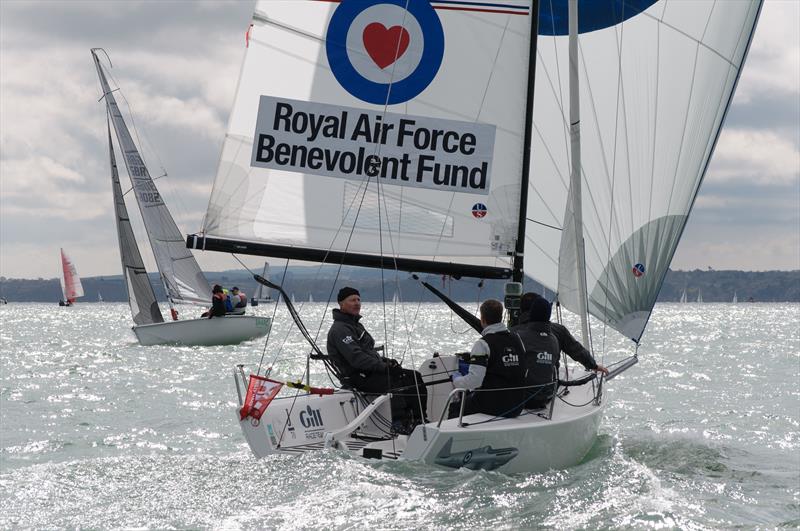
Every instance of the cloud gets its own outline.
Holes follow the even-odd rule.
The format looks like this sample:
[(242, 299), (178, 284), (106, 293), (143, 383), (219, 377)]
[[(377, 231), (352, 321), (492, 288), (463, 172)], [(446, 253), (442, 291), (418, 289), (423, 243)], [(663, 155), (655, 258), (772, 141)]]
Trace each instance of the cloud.
[(800, 2), (793, 0), (767, 0), (763, 6), (756, 32), (752, 41), (750, 50), (737, 91), (735, 103), (746, 103), (755, 99), (784, 94), (797, 95), (800, 82), (800, 20)]
[(800, 180), (800, 150), (792, 141), (772, 131), (740, 129), (725, 129), (716, 148), (712, 164), (707, 175), (707, 181), (713, 182), (732, 181), (742, 181), (772, 185), (786, 185)]

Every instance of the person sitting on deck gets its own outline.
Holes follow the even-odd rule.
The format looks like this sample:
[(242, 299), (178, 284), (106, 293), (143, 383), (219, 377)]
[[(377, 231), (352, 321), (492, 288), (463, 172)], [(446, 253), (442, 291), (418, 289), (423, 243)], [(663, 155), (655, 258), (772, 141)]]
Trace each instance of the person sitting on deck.
[(557, 339), (560, 354), (553, 359), (557, 371), (559, 367), (559, 360), (561, 351), (584, 366), (587, 370), (591, 370), (608, 375), (608, 369), (596, 362), (590, 352), (578, 341), (574, 338), (565, 326), (559, 323), (550, 322), (551, 312), (551, 304), (537, 293), (529, 292), (522, 295), (520, 303), (520, 313), (519, 324), (511, 327), (511, 331), (520, 335), (527, 351), (536, 350), (535, 339), (545, 326)]
[(223, 317), (226, 315), (225, 296), (223, 289), (220, 285), (214, 285), (212, 289), (212, 306), (210, 310), (203, 313), (201, 317), (213, 318), (214, 317)]
[(231, 291), (231, 301), (234, 309), (246, 308), (247, 304), (247, 299), (246, 294), (242, 291), (240, 291), (238, 287), (234, 286)]
[[(510, 332), (502, 322), (503, 306), (499, 300), (489, 299), (480, 304), (480, 317), (482, 328), (482, 338), (475, 343), (470, 353), (468, 373), (463, 375), (458, 373), (452, 375), (453, 387), (474, 390), (467, 395), (464, 407), (464, 414), (482, 413), (495, 416), (510, 417), (517, 417), (522, 410), (526, 397), (524, 370), (522, 362), (525, 352), (520, 337)], [(451, 412), (451, 418), (458, 410), (461, 404), (455, 404)]]
[(394, 432), (409, 434), (418, 423), (425, 422), (425, 413), (427, 405), (427, 390), (419, 372), (403, 368), (396, 360), (381, 356), (375, 346), (375, 341), (360, 322), (361, 299), (359, 291), (351, 287), (344, 287), (338, 292), (337, 299), (340, 309), (333, 309), (333, 323), (327, 335), (327, 349), (328, 355), (343, 385), (364, 393), (375, 394), (392, 393), (391, 406), (393, 423), (392, 427)]

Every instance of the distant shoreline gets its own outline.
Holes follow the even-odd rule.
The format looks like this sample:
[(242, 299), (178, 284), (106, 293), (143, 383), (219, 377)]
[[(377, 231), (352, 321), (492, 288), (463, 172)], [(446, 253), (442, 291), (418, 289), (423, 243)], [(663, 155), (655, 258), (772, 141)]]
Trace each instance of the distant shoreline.
[[(674, 271), (670, 270), (659, 293), (658, 302), (678, 302), (685, 288), (688, 302), (696, 301), (701, 294), (703, 302), (731, 302), (735, 294), (739, 302), (793, 302), (800, 302), (800, 270), (759, 272), (726, 270), (717, 271), (713, 270)], [(335, 289), (345, 285), (357, 287), (365, 301), (392, 300), (396, 291), (405, 302), (421, 302), (438, 300), (407, 273), (398, 273), (369, 269), (346, 267), (340, 273)], [(271, 280), (283, 285), (284, 289), (298, 301), (306, 301), (311, 297), (316, 301), (335, 299), (335, 291), (331, 284), (336, 275), (337, 266), (291, 266), (283, 279), (283, 268), (274, 268)], [(0, 296), (11, 302), (57, 302), (62, 297), (59, 279), (11, 279), (0, 276)], [(422, 277), (432, 285), (457, 301), (474, 302), (488, 298), (502, 299), (504, 280), (487, 280), (480, 287), (478, 279), (443, 279), (436, 276)], [(97, 301), (100, 295), (105, 302), (128, 301), (121, 274), (82, 278), (85, 295), (81, 302)], [(229, 288), (239, 286), (249, 297), (255, 291), (256, 283), (245, 269), (205, 273), (211, 285), (217, 283)], [(525, 278), (524, 291), (534, 291), (552, 299), (555, 295), (530, 278)], [(163, 288), (156, 274), (150, 273), (150, 279), (159, 301), (165, 300)], [(382, 272), (384, 281), (381, 287)]]

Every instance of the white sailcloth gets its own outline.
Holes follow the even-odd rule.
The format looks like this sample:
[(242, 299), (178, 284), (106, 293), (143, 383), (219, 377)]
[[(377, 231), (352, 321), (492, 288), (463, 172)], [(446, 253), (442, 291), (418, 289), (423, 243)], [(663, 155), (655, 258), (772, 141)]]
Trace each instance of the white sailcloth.
[[(589, 313), (637, 342), (642, 335), (708, 165), (740, 72), (761, 6), (760, 0), (722, 2), (710, 0), (671, 3), (664, 0), (609, 0), (605, 2), (579, 2), (582, 193), (583, 226)], [(542, 2), (538, 47), (534, 117), (534, 135), (530, 185), (525, 266), (526, 273), (558, 293), (559, 300), (570, 310), (578, 311), (577, 263), (574, 254), (575, 228), (565, 216), (570, 195), (570, 160), (568, 107), (566, 2)]]
[(102, 65), (93, 51), (94, 58), (108, 110), (128, 172), (132, 182), (136, 197), (159, 271), (164, 282), (168, 296), (173, 302), (189, 302), (207, 304), (211, 299), (211, 291), (209, 285), (191, 252), (186, 248), (185, 241), (149, 174), (148, 170), (131, 136), (108, 82)]
[(507, 6), (475, 17), (472, 2), (364, 2), (262, 1), (257, 3), (241, 74), (204, 227), (205, 235), (291, 247), (411, 258), (509, 269), (518, 229), (530, 24), (530, 1), (506, 1)]
[(121, 187), (111, 134), (109, 129), (108, 134), (111, 174), (117, 232), (124, 280), (133, 319), (137, 325), (163, 322), (163, 317), (161, 313), (138, 247), (128, 214)]

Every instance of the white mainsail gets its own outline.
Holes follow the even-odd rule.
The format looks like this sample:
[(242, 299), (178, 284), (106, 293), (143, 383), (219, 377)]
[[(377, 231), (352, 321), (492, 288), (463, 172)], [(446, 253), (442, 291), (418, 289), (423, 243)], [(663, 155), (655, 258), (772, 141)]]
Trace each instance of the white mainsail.
[[(707, 0), (668, 2), (664, 0), (612, 1), (608, 3), (580, 1), (580, 61), (582, 210), (589, 313), (637, 342), (641, 337), (705, 173), (734, 91), (761, 6), (761, 0), (718, 2)], [(576, 227), (565, 219), (569, 197), (570, 165), (567, 70), (568, 45), (565, 2), (542, 2), (535, 92), (533, 156), (531, 169), (525, 266), (526, 273), (556, 292), (563, 306), (578, 312), (577, 259), (559, 259), (559, 251), (575, 247)]]
[(128, 172), (156, 261), (169, 298), (172, 302), (188, 302), (206, 304), (211, 300), (211, 291), (209, 285), (190, 250), (186, 248), (185, 241), (149, 174), (148, 170), (132, 138), (107, 80), (105, 72), (94, 50), (92, 52), (108, 110)]
[[(367, 2), (261, 1), (257, 4), (235, 100), (203, 229), (204, 235), (244, 242), (260, 242), (288, 249), (307, 249), (415, 259), (510, 270), (518, 233), (530, 33), (530, 1), (512, 1), (492, 16), (475, 17), (468, 2)], [(384, 264), (391, 269), (391, 257)]]
[(163, 317), (161, 313), (138, 247), (125, 204), (119, 177), (110, 129), (108, 134), (111, 174), (117, 232), (124, 280), (133, 320), (138, 325), (163, 322)]
[(75, 266), (71, 259), (67, 256), (63, 249), (60, 250), (62, 273), (60, 280), (64, 301), (71, 303), (76, 299), (84, 295), (83, 287)]

